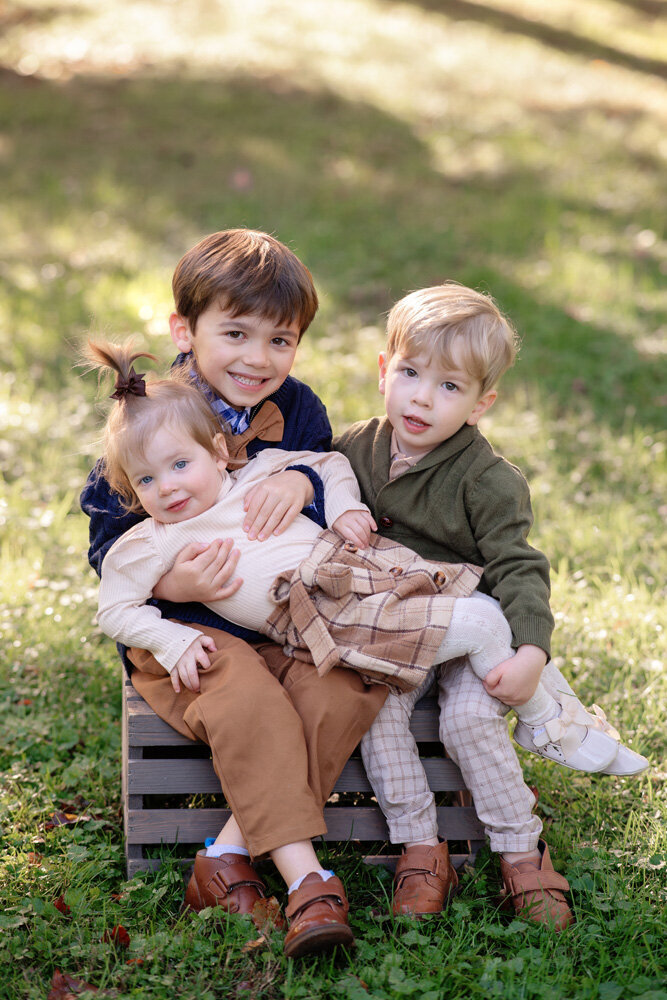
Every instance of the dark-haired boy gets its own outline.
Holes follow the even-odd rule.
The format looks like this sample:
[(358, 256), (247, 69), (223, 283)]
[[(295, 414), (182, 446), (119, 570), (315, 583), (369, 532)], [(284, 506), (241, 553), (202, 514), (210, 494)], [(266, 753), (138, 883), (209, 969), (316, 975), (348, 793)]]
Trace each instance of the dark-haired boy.
[[(193, 910), (216, 904), (231, 913), (248, 913), (266, 890), (250, 861), (270, 855), (288, 886), (286, 954), (293, 957), (352, 943), (344, 887), (334, 874), (321, 868), (310, 839), (326, 832), (322, 809), (343, 766), (385, 699), (386, 687), (365, 684), (356, 673), (337, 667), (321, 679), (312, 665), (288, 658), (277, 645), (222, 619), (201, 604), (180, 602), (205, 575), (216, 600), (226, 597), (242, 585), (233, 575), (238, 556), (223, 539), (215, 547), (189, 546), (153, 593), (162, 616), (197, 625), (216, 642), (209, 667), (200, 674), (200, 692), (174, 692), (169, 674), (146, 650), (125, 650), (133, 686), (162, 718), (184, 735), (210, 744), (214, 766), (233, 815), (214, 842), (198, 852), (185, 900)], [(180, 352), (177, 363), (186, 366), (220, 418), (234, 433), (234, 458), (250, 458), (265, 448), (320, 451), (330, 448), (331, 432), (324, 406), (307, 386), (288, 375), (301, 337), (316, 314), (318, 303), (310, 272), (284, 244), (262, 232), (238, 229), (212, 234), (193, 247), (178, 264), (173, 279), (175, 309), (170, 318), (171, 337)], [(302, 510), (322, 525), (322, 483), (312, 469), (297, 467), (266, 480), (249, 496), (245, 526), (251, 539), (279, 532)], [(99, 575), (104, 556), (115, 540), (141, 518), (127, 513), (97, 467), (82, 493), (82, 508), (91, 517), (89, 561)]]

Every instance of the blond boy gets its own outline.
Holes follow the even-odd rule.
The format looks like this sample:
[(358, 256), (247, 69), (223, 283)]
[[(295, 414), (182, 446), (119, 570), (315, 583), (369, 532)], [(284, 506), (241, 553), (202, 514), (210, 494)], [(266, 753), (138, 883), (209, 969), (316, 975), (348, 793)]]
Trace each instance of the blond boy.
[[(361, 744), (364, 763), (388, 822), (391, 841), (405, 845), (395, 878), (394, 912), (420, 914), (440, 911), (457, 882), (445, 843), (440, 843), (434, 802), (408, 724), (416, 700), (437, 681), (441, 714), (440, 735), (451, 757), (458, 762), (495, 851), (500, 852), (503, 890), (519, 913), (562, 930), (573, 918), (563, 894), (568, 882), (553, 870), (530, 789), (526, 786), (503, 719), (510, 705), (535, 703), (531, 723), (519, 722), (514, 737), (525, 748), (571, 768), (619, 774), (638, 773), (648, 762), (625, 747), (597, 760), (592, 749), (600, 723), (585, 712), (559, 671), (548, 662), (553, 621), (549, 605), (549, 565), (546, 557), (526, 542), (533, 521), (528, 485), (519, 471), (494, 452), (476, 425), (497, 399), (497, 382), (516, 357), (516, 334), (491, 297), (451, 282), (406, 295), (389, 313), (387, 349), (380, 356), (380, 392), (385, 396), (386, 416), (357, 423), (333, 443), (350, 461), (360, 483), (362, 499), (373, 512), (379, 532), (432, 560), (475, 563), (485, 569), (479, 589), (497, 600), (509, 624), (515, 653), (479, 681), (463, 658), (435, 668), (419, 689), (404, 695), (391, 694)], [(535, 701), (539, 680), (546, 696)]]

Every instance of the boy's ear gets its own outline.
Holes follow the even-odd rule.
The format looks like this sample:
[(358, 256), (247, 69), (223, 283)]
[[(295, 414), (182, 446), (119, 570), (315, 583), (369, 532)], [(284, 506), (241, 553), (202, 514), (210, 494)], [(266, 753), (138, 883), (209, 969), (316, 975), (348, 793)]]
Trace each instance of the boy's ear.
[(223, 432), (218, 432), (213, 439), (214, 446), (218, 456), (219, 463), (222, 463), (222, 469), (226, 468), (229, 458), (229, 453), (226, 441)]
[(177, 348), (181, 353), (189, 353), (192, 349), (193, 335), (191, 331), (189, 322), (177, 312), (173, 312), (169, 318), (170, 335), (173, 342)]
[(383, 395), (385, 394), (385, 390), (387, 363), (386, 352), (380, 352), (378, 359), (380, 373), (379, 382), (379, 392)]
[(479, 398), (466, 422), (469, 425), (475, 425), (481, 417), (493, 404), (497, 397), (497, 390), (490, 390)]

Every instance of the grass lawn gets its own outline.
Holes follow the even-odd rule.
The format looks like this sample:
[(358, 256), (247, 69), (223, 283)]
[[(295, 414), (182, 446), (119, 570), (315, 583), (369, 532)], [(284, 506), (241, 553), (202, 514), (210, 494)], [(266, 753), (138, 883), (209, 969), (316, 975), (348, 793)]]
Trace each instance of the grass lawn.
[[(439, 0), (292, 0), (288, 5), (265, 0), (5, 0), (0, 3), (0, 284), (0, 568), (1, 891), (0, 996), (44, 1000), (56, 969), (121, 997), (164, 998), (507, 998), (667, 1000), (665, 677), (665, 424), (667, 53), (662, 0)], [(96, 579), (86, 565), (87, 523), (78, 508), (78, 491), (99, 449), (96, 385), (73, 366), (86, 333), (135, 334), (167, 364), (171, 271), (183, 252), (206, 232), (241, 225), (267, 229), (291, 245), (314, 272), (322, 307), (299, 352), (297, 372), (323, 396), (335, 429), (380, 410), (375, 371), (386, 309), (407, 290), (451, 278), (491, 291), (514, 319), (523, 339), (521, 358), (482, 429), (531, 481), (536, 517), (534, 540), (552, 558), (556, 656), (584, 700), (598, 702), (632, 745), (651, 759), (651, 770), (639, 779), (596, 778), (567, 772), (523, 754), (527, 781), (540, 787), (540, 811), (557, 866), (569, 876), (577, 923), (560, 937), (498, 913), (496, 860), (487, 852), (463, 879), (463, 892), (441, 918), (416, 925), (387, 916), (390, 874), (366, 867), (352, 844), (329, 858), (349, 888), (357, 949), (348, 955), (288, 963), (278, 934), (258, 948), (249, 920), (217, 924), (212, 913), (180, 917), (181, 877), (176, 864), (126, 882), (120, 821), (120, 667), (113, 647), (95, 627)], [(53, 827), (55, 810), (89, 818)], [(280, 898), (282, 890), (269, 865), (266, 875)], [(120, 924), (128, 931), (129, 944), (111, 933)]]

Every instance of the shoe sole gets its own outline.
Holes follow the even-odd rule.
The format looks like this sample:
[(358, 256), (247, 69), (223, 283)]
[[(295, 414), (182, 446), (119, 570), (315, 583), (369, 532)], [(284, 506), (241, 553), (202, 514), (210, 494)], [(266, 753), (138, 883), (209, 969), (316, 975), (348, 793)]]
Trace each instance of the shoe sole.
[(636, 776), (643, 773), (649, 769), (650, 765), (651, 764), (647, 763), (634, 770), (629, 770), (617, 771), (611, 770), (609, 766), (608, 766), (600, 772), (595, 773), (601, 773), (612, 776), (625, 777)]
[(338, 946), (344, 946), (351, 947), (354, 943), (354, 938), (351, 928), (338, 924), (333, 924), (310, 928), (297, 936), (284, 947), (284, 952), (287, 958), (296, 958), (328, 951)]
[(514, 736), (514, 742), (523, 749), (532, 754), (542, 759), (554, 764), (583, 773), (597, 774), (603, 772), (605, 767), (609, 767), (613, 757), (608, 762), (593, 770), (588, 768), (584, 769), (569, 764), (563, 759), (552, 758), (541, 752), (533, 746), (529, 746), (523, 743)]

